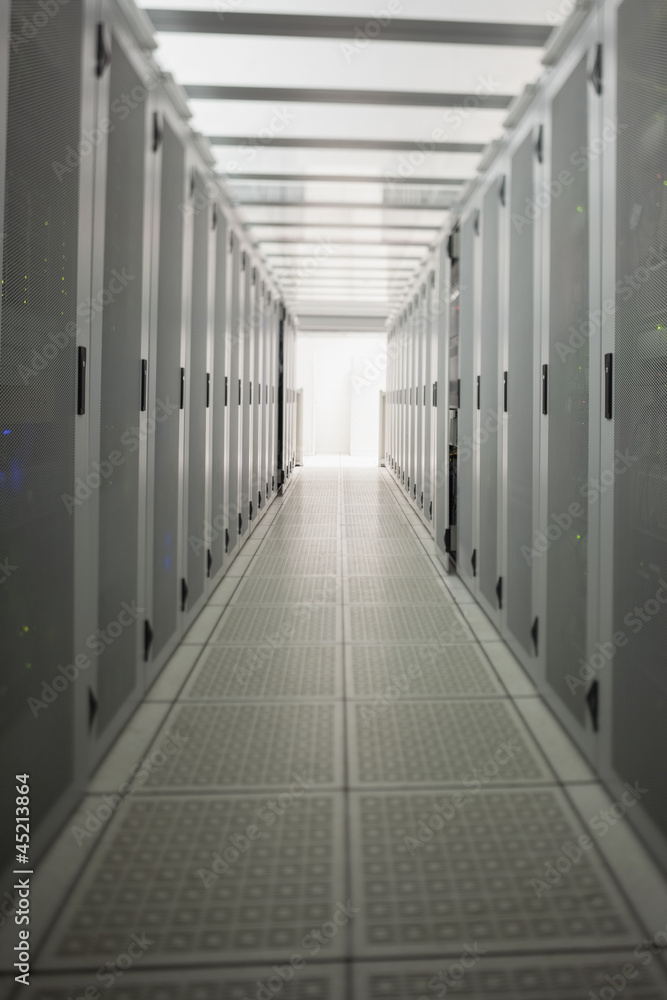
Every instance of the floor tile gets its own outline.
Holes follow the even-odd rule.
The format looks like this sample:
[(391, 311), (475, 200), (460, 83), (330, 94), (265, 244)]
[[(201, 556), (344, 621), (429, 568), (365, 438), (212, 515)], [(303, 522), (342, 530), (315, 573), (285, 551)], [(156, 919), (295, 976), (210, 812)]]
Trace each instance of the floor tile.
[(347, 698), (380, 698), (395, 699), (468, 697), (473, 696), (504, 696), (505, 692), (500, 682), (482, 654), (480, 646), (472, 642), (448, 646), (428, 645), (409, 646), (393, 645), (348, 645), (345, 651), (347, 687)]
[(342, 641), (342, 607), (319, 603), (299, 606), (228, 606), (210, 638), (211, 643), (252, 645), (268, 644), (274, 646), (319, 642), (329, 643)]
[(310, 785), (321, 787), (341, 787), (343, 782), (343, 726), (342, 703), (330, 702), (288, 704), (275, 702), (243, 703), (179, 703), (168, 716), (163, 730), (156, 736), (155, 747), (163, 746), (170, 732), (178, 749), (154, 769), (143, 786), (145, 790), (166, 789), (181, 791), (189, 788), (209, 791), (285, 787), (298, 777)]
[(452, 643), (473, 641), (474, 637), (460, 611), (453, 606), (421, 606), (398, 607), (360, 605), (345, 608), (345, 640), (354, 643), (392, 643), (411, 644), (436, 643), (447, 645)]

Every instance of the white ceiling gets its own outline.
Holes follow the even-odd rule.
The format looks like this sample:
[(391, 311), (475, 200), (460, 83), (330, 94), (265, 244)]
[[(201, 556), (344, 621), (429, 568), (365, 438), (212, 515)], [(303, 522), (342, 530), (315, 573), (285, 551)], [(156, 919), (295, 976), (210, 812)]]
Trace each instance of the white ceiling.
[[(251, 88), (243, 93), (191, 95), (194, 128), (213, 138), (218, 171), (225, 176), (255, 243), (280, 284), (287, 304), (298, 315), (388, 315), (400, 300), (448, 219), (448, 209), (467, 180), (475, 175), (483, 147), (501, 135), (507, 104), (540, 75), (542, 50), (536, 45), (458, 44), (386, 40), (377, 12), (390, 5), (372, 0), (270, 0), (144, 0), (141, 5), (169, 30), (158, 31), (156, 59), (182, 86)], [(567, 15), (572, 0), (415, 0), (392, 0), (393, 19), (468, 22), (475, 40), (485, 24), (543, 26), (542, 36)], [(309, 36), (324, 15), (368, 18), (375, 38), (356, 43), (354, 34), (322, 38)], [(307, 15), (306, 28), (299, 24), (298, 37), (268, 32), (293, 28), (293, 20), (276, 29), (276, 15)], [(460, 102), (458, 95), (477, 95), (476, 106), (468, 110), (446, 105)], [(235, 34), (234, 17), (265, 14), (240, 25), (254, 34)], [(164, 23), (176, 11), (183, 12), (177, 25)], [(287, 95), (271, 93), (277, 88), (293, 88), (298, 92)], [(430, 151), (433, 143), (453, 144), (453, 148)], [(313, 90), (349, 92), (321, 95), (314, 101)], [(501, 107), (484, 108), (487, 94)], [(207, 21), (196, 20), (201, 11), (209, 12)], [(417, 26), (426, 39), (429, 26)], [(408, 143), (408, 148), (390, 148), (397, 143)], [(252, 87), (270, 91), (255, 95)]]

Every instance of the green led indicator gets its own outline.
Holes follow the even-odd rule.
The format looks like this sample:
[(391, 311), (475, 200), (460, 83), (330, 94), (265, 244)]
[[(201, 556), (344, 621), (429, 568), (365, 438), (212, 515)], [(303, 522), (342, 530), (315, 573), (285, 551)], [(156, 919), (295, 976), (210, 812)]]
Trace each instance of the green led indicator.
[(582, 206), (578, 206), (577, 208), (577, 212), (579, 213), (583, 213), (584, 210)]

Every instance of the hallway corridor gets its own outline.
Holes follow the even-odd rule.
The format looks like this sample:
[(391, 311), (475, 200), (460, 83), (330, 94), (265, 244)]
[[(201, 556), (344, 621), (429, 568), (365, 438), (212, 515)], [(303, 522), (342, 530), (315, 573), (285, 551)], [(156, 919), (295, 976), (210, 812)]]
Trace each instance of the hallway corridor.
[[(33, 912), (49, 925), (27, 993), (38, 1000), (112, 997), (116, 1000), (419, 1000), (448, 996), (495, 1000), (661, 999), (667, 996), (662, 961), (640, 944), (666, 929), (667, 892), (648, 856), (617, 810), (604, 814), (610, 800), (460, 581), (446, 576), (428, 532), (386, 471), (341, 466), (300, 470), (285, 497), (277, 499), (91, 782), (88, 796), (43, 863), (33, 889)], [(23, 993), (7, 976), (6, 997)]]

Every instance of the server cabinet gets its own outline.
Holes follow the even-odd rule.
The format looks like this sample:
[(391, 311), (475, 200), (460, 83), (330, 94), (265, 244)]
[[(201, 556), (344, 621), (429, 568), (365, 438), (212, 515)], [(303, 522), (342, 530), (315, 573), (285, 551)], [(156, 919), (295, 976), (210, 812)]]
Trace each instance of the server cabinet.
[(251, 403), (254, 351), (255, 326), (256, 320), (254, 312), (255, 298), (251, 275), (252, 267), (246, 251), (242, 251), (241, 269), (242, 273), (241, 293), (244, 303), (244, 320), (242, 328), (243, 346), (243, 364), (241, 370), (241, 450), (240, 473), (240, 503), (239, 532), (243, 537), (248, 531), (251, 514), (251, 477), (252, 455), (252, 408)]
[(417, 436), (417, 423), (418, 411), (417, 407), (418, 355), (417, 347), (418, 339), (418, 319), (420, 299), (418, 295), (414, 295), (411, 302), (409, 321), (408, 371), (409, 402), (408, 430), (408, 452), (406, 489), (410, 498), (413, 499), (416, 488), (416, 458)]
[(241, 250), (237, 235), (231, 230), (230, 235), (231, 274), (231, 322), (230, 373), (228, 385), (229, 453), (228, 496), (228, 517), (229, 533), (228, 546), (230, 554), (236, 551), (240, 532), (241, 507), (239, 494), (240, 486), (241, 438), (242, 423), (241, 418), (241, 406), (243, 351), (242, 327), (244, 303), (241, 294), (242, 283), (241, 260)]
[(531, 110), (512, 138), (508, 151), (508, 209), (510, 217), (506, 246), (508, 255), (506, 363), (503, 388), (505, 411), (504, 539), (506, 578), (504, 591), (506, 638), (524, 664), (534, 673), (537, 631), (533, 634), (537, 605), (533, 566), (539, 556), (533, 549), (539, 513), (539, 437), (541, 404), (540, 393), (540, 314), (541, 216), (534, 209), (536, 195), (542, 190), (541, 141), (543, 122), (540, 103)]
[(507, 184), (503, 157), (494, 166), (482, 195), (481, 232), (480, 308), (477, 335), (479, 344), (478, 383), (477, 389), (478, 425), (476, 438), (479, 468), (478, 494), (479, 518), (477, 557), (480, 602), (495, 623), (500, 623), (502, 603), (503, 572), (500, 557), (502, 440), (503, 422), (503, 317), (504, 298), (502, 286), (503, 270), (506, 257), (504, 250), (505, 213)]
[(252, 443), (252, 476), (250, 496), (254, 506), (254, 520), (256, 523), (262, 512), (262, 488), (261, 484), (262, 468), (261, 464), (262, 430), (263, 370), (263, 333), (264, 315), (263, 288), (258, 284), (257, 271), (253, 267), (252, 280), (254, 291), (254, 312), (255, 318), (253, 332), (254, 349), (253, 368), (253, 389), (251, 403)]
[(402, 328), (402, 349), (401, 353), (402, 367), (402, 429), (401, 452), (401, 471), (400, 480), (404, 490), (408, 489), (407, 483), (409, 476), (408, 466), (409, 460), (409, 402), (410, 396), (409, 351), (410, 347), (409, 324), (410, 307), (409, 303), (404, 312)]
[[(92, 143), (82, 144), (83, 129), (91, 135), (95, 120), (95, 11), (85, 0), (73, 0), (54, 17), (46, 17), (36, 0), (13, 0), (0, 8), (0, 267), (2, 283), (0, 297), (0, 617), (3, 674), (1, 687), (0, 756), (3, 816), (14, 812), (16, 774), (30, 774), (31, 861), (40, 855), (78, 798), (84, 776), (88, 739), (86, 668), (91, 670), (91, 651), (85, 640), (95, 631), (94, 595), (87, 590), (90, 501), (88, 439), (89, 395), (77, 397), (80, 348), (90, 352), (90, 246), (92, 235), (93, 173)], [(15, 828), (5, 821), (0, 834), (0, 872), (15, 866)], [(15, 877), (7, 871), (0, 892), (14, 895)]]
[(606, 389), (602, 407), (602, 471), (599, 479), (602, 518), (601, 575), (602, 586), (600, 642), (576, 677), (589, 692), (596, 683), (600, 688), (601, 765), (603, 774), (616, 789), (625, 781), (638, 782), (648, 793), (629, 814), (663, 863), (667, 865), (667, 805), (663, 791), (667, 702), (667, 586), (667, 175), (666, 89), (667, 85), (667, 9), (659, 0), (614, 0), (605, 7), (604, 118), (605, 163), (603, 213), (603, 355), (598, 373)]
[(473, 592), (476, 588), (477, 532), (476, 515), (477, 493), (475, 474), (477, 451), (475, 440), (477, 425), (477, 353), (475, 339), (478, 305), (478, 249), (480, 226), (480, 210), (477, 203), (473, 201), (462, 221), (461, 233), (459, 362), (460, 385), (457, 466), (457, 561), (459, 574)]
[(458, 307), (458, 300), (452, 301), (453, 294), (450, 257), (447, 249), (448, 241), (442, 241), (437, 252), (438, 268), (436, 274), (437, 305), (434, 316), (434, 339), (436, 343), (437, 361), (434, 411), (436, 468), (433, 483), (433, 506), (434, 536), (439, 557), (447, 562), (451, 536), (450, 523), (451, 519), (450, 492), (454, 485), (451, 480), (452, 474), (452, 464), (450, 460), (450, 408), (457, 400), (450, 388), (451, 373), (449, 363), (452, 341), (456, 340), (456, 348), (458, 352), (458, 327), (450, 321), (450, 312)]
[(205, 176), (198, 164), (190, 167), (190, 197), (193, 203), (191, 239), (192, 243), (189, 324), (185, 363), (186, 375), (185, 380), (186, 498), (185, 509), (187, 544), (184, 566), (185, 576), (182, 582), (182, 606), (188, 624), (198, 613), (205, 595), (208, 548), (205, 529), (207, 488), (207, 413), (210, 391), (208, 363), (209, 317), (209, 260), (212, 208), (208, 194)]
[(262, 499), (261, 506), (263, 514), (269, 501), (269, 479), (268, 475), (269, 465), (268, 419), (269, 405), (269, 381), (270, 377), (269, 358), (270, 345), (269, 336), (269, 316), (266, 287), (262, 283), (261, 290), (261, 310), (260, 341), (262, 376), (262, 383), (260, 387), (261, 443), (259, 450), (259, 480), (258, 489)]
[(148, 373), (148, 411), (154, 422), (154, 432), (148, 436), (147, 539), (147, 566), (145, 658), (150, 657), (147, 682), (154, 679), (182, 634), (181, 611), (182, 548), (183, 540), (184, 427), (181, 373), (185, 371), (186, 290), (184, 206), (189, 204), (186, 165), (186, 123), (174, 108), (165, 90), (160, 87), (154, 122), (155, 135), (156, 179), (154, 198), (150, 347)]
[(93, 500), (91, 526), (97, 557), (98, 602), (96, 619), (98, 629), (96, 691), (97, 710), (93, 725), (97, 740), (95, 757), (104, 752), (142, 694), (144, 680), (142, 668), (145, 614), (147, 441), (149, 434), (146, 379), (148, 370), (152, 191), (155, 169), (152, 126), (158, 77), (144, 55), (144, 41), (129, 28), (117, 6), (104, 2), (101, 8), (98, 105), (99, 127), (105, 138), (98, 145), (95, 186), (100, 196), (96, 205), (91, 306), (93, 310), (90, 373), (92, 457), (91, 475), (98, 464), (99, 485)]
[(600, 132), (601, 100), (596, 80), (600, 38), (598, 16), (594, 14), (552, 75), (545, 89), (544, 182), (546, 191), (558, 191), (558, 197), (550, 195), (544, 212), (543, 329), (542, 354), (543, 392), (541, 448), (541, 514), (539, 532), (541, 587), (537, 634), (545, 681), (545, 694), (562, 721), (592, 760), (596, 752), (594, 724), (584, 690), (573, 687), (569, 680), (580, 661), (585, 662), (597, 636), (598, 530), (599, 505), (590, 501), (590, 488), (599, 475), (599, 407), (600, 378), (595, 356), (599, 355), (600, 331), (591, 320), (600, 310), (600, 158), (587, 155), (594, 147)]
[(267, 294), (267, 319), (269, 330), (270, 346), (269, 423), (269, 487), (272, 493), (277, 489), (278, 483), (277, 450), (277, 432), (278, 422), (277, 417), (278, 395), (277, 387), (278, 369), (278, 324), (275, 303), (272, 305), (272, 295), (270, 290)]
[(215, 251), (215, 293), (213, 323), (213, 356), (210, 405), (211, 413), (211, 466), (210, 489), (211, 529), (210, 552), (210, 577), (215, 583), (225, 562), (226, 545), (230, 530), (226, 497), (229, 456), (229, 386), (231, 295), (231, 253), (229, 247), (229, 230), (227, 221), (219, 205), (214, 205)]
[(424, 474), (425, 420), (426, 351), (426, 287), (424, 283), (420, 288), (417, 308), (415, 338), (416, 370), (415, 384), (416, 400), (415, 459), (415, 479), (413, 493), (413, 498), (418, 508), (422, 510), (423, 504)]
[(429, 521), (432, 531), (432, 492), (434, 488), (435, 468), (434, 428), (433, 424), (434, 402), (434, 383), (436, 368), (434, 362), (437, 358), (434, 334), (435, 328), (435, 285), (436, 275), (435, 270), (430, 270), (426, 285), (425, 316), (425, 341), (424, 348), (425, 356), (424, 379), (424, 443), (423, 447), (424, 461), (423, 481), (421, 495), (421, 506), (425, 519)]

